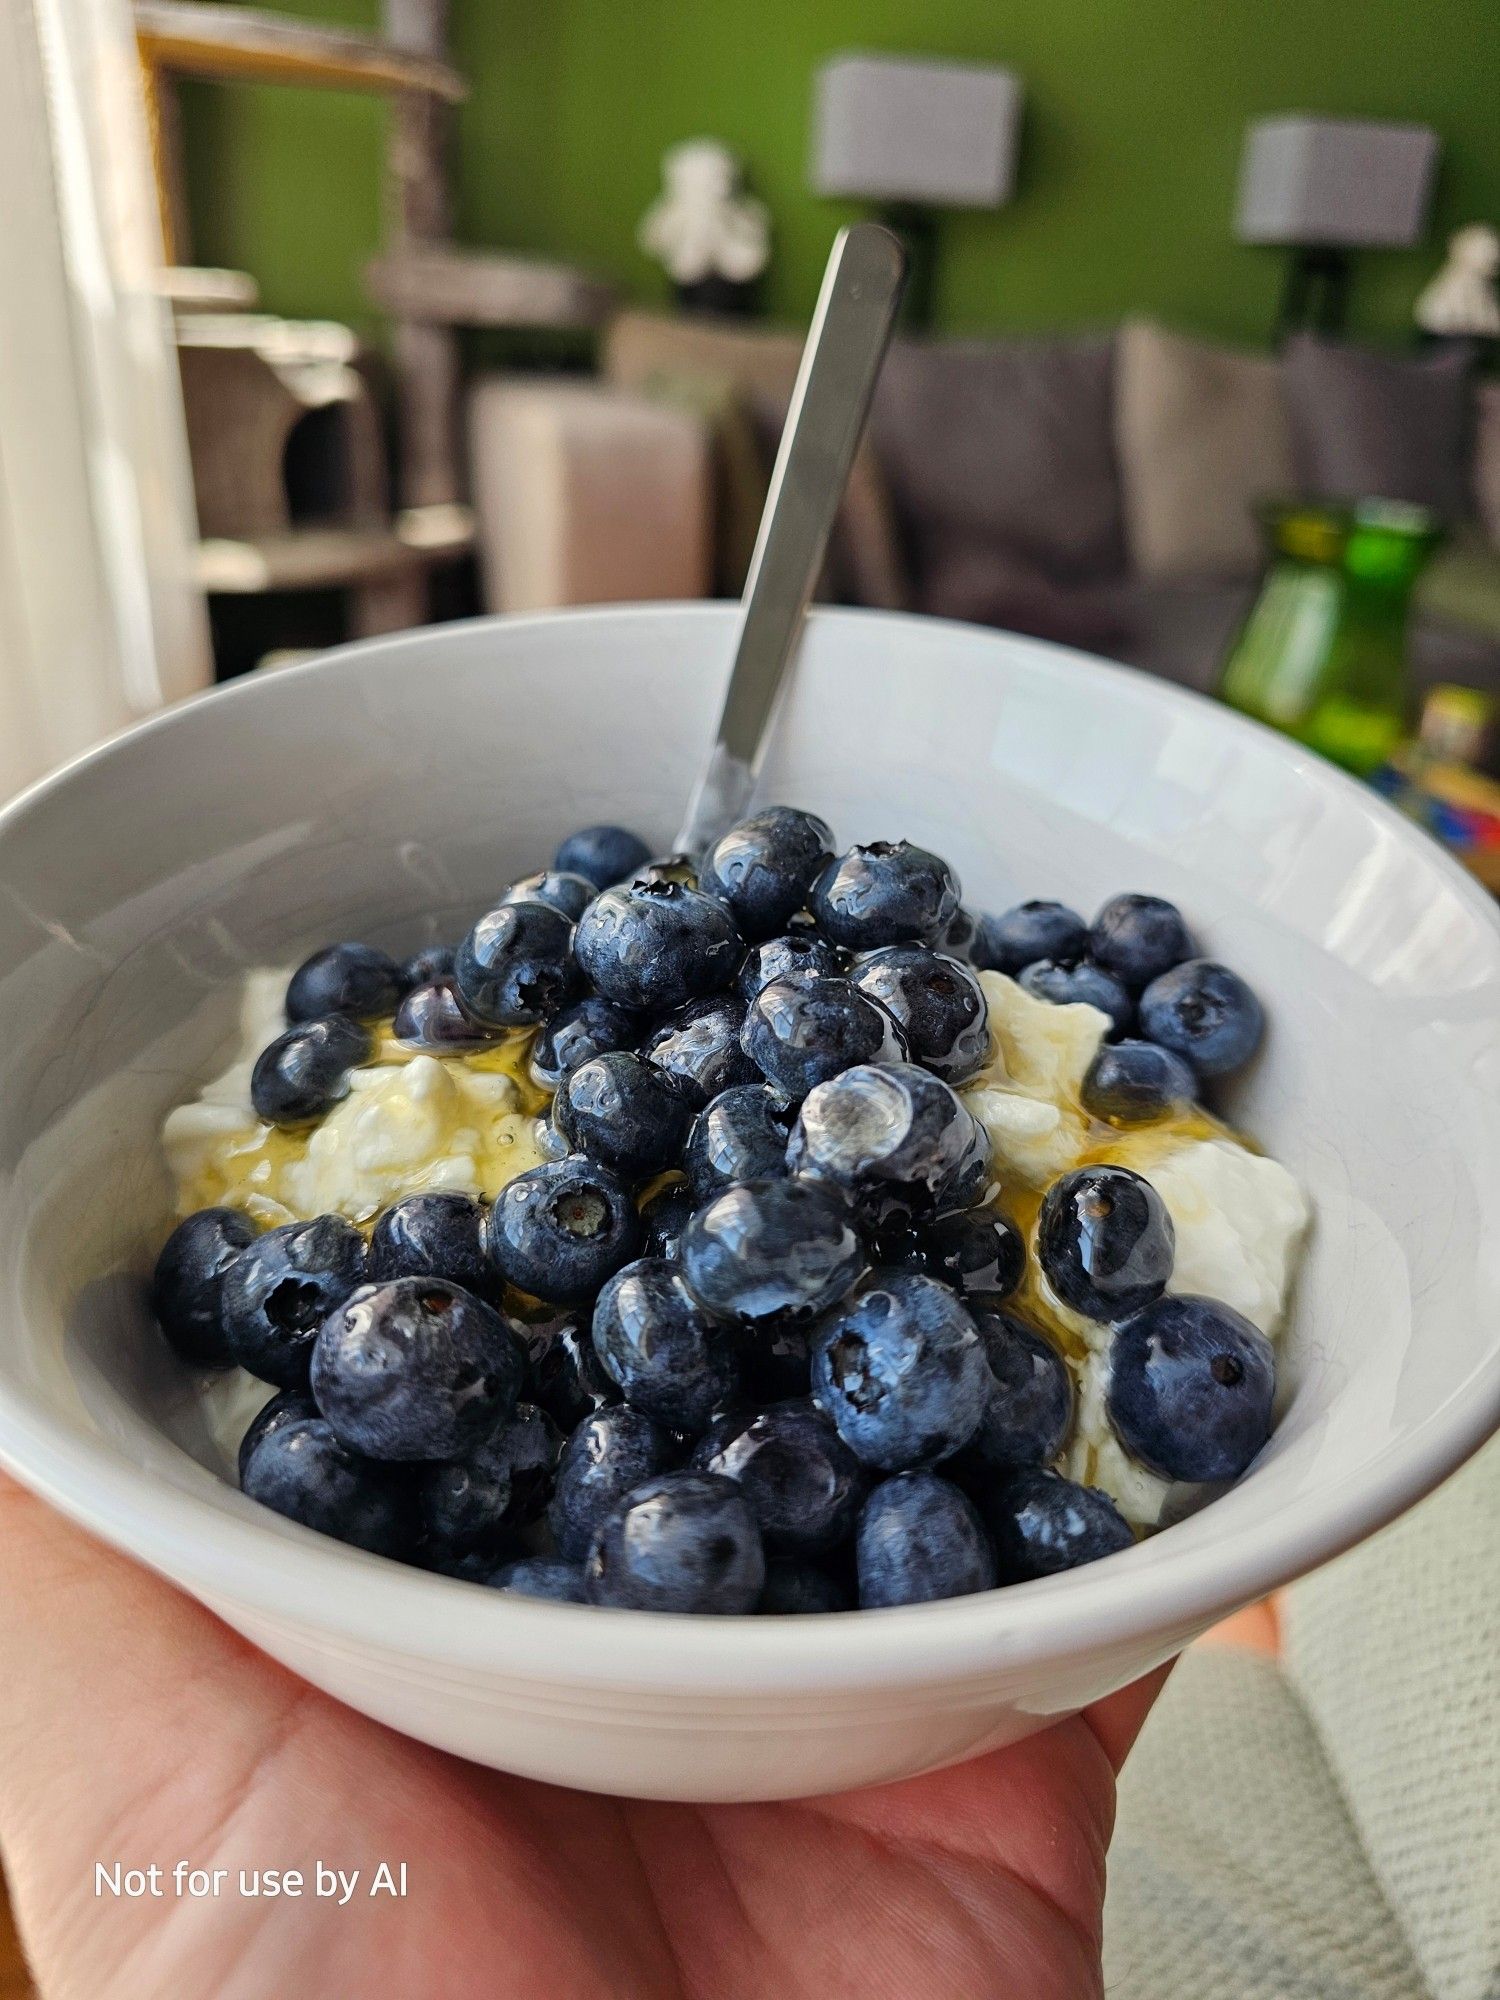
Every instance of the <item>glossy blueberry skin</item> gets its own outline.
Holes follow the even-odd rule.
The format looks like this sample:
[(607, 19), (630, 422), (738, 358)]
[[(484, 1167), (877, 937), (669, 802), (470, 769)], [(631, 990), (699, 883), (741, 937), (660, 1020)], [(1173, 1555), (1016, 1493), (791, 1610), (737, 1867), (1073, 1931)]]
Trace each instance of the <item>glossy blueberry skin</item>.
[(320, 1418), (318, 1409), (310, 1394), (300, 1391), (283, 1390), (276, 1393), (262, 1406), (245, 1430), (238, 1450), (238, 1471), (242, 1486), (249, 1459), (262, 1437), (284, 1428), (291, 1423)]
[(827, 1316), (816, 1329), (812, 1348), (814, 1395), (852, 1451), (867, 1465), (895, 1472), (931, 1464), (961, 1449), (975, 1433), (986, 1407), (991, 1384), (984, 1348), (972, 1316), (945, 1286), (919, 1274), (877, 1268), (851, 1299)]
[(640, 1208), (645, 1233), (642, 1252), (647, 1255), (676, 1262), (680, 1253), (681, 1236), (700, 1203), (684, 1183), (672, 1182), (660, 1188)]
[(257, 1059), (251, 1075), (251, 1102), (259, 1117), (282, 1127), (304, 1124), (318, 1118), (349, 1092), (348, 1071), (369, 1059), (373, 1044), (367, 1028), (342, 1014), (299, 1023), (269, 1043)]
[(398, 1005), (391, 1028), (394, 1038), (404, 1043), (433, 1051), (473, 1049), (485, 1046), (492, 1038), (492, 1032), (468, 1016), (460, 1003), (452, 979), (418, 985), (409, 990)]
[(1197, 1079), (1189, 1063), (1171, 1051), (1147, 1040), (1130, 1039), (1102, 1044), (1082, 1082), (1080, 1096), (1083, 1106), (1095, 1117), (1123, 1129), (1154, 1122), (1186, 1112), (1197, 1096)]
[(1115, 1330), (1106, 1403), (1110, 1423), (1128, 1452), (1161, 1478), (1216, 1483), (1239, 1478), (1270, 1436), (1276, 1362), (1270, 1341), (1247, 1318), (1221, 1302), (1193, 1296), (1162, 1297)]
[(729, 830), (705, 855), (699, 869), (699, 887), (727, 904), (743, 937), (755, 943), (777, 936), (804, 905), (812, 881), (834, 857), (833, 836), (825, 822), (810, 813), (787, 807), (772, 807), (754, 815)]
[(1071, 965), (1084, 955), (1088, 940), (1088, 927), (1083, 918), (1067, 906), (1054, 901), (1034, 900), (1017, 905), (998, 916), (983, 916), (975, 958), (980, 967), (1017, 977), (1026, 967), (1044, 959), (1059, 965)]
[(791, 1124), (790, 1105), (767, 1085), (756, 1082), (725, 1090), (697, 1115), (689, 1134), (682, 1163), (694, 1202), (703, 1206), (728, 1187), (745, 1181), (776, 1178), (787, 1173), (786, 1153)]
[(303, 1525), (355, 1547), (399, 1559), (408, 1553), (411, 1541), (410, 1497), (403, 1482), (387, 1467), (371, 1463), (346, 1449), (324, 1419), (314, 1417), (288, 1422), (264, 1434), (247, 1457), (240, 1482), (246, 1495)]
[(693, 1099), (675, 1077), (633, 1051), (617, 1051), (591, 1058), (567, 1074), (552, 1104), (552, 1121), (571, 1147), (608, 1167), (626, 1179), (642, 1180), (678, 1165), (694, 1113)]
[(741, 1038), (744, 1051), (767, 1081), (790, 1098), (797, 1099), (854, 1064), (904, 1060), (907, 1053), (905, 1037), (891, 1015), (844, 978), (796, 975), (768, 983), (748, 1006)]
[(568, 1439), (560, 1457), (547, 1518), (559, 1555), (570, 1561), (582, 1561), (599, 1524), (628, 1490), (677, 1463), (681, 1451), (671, 1431), (639, 1409), (623, 1405), (600, 1411), (582, 1421)]
[(663, 1423), (688, 1433), (703, 1430), (716, 1410), (732, 1400), (739, 1388), (739, 1361), (732, 1333), (700, 1307), (682, 1283), (675, 1267), (662, 1260), (642, 1258), (617, 1273), (602, 1290), (593, 1313), (592, 1338), (600, 1363), (630, 1404)]
[(482, 917), (460, 944), (455, 961), (454, 988), (465, 1011), (482, 1024), (497, 1028), (535, 1025), (571, 998), (578, 980), (572, 954), (573, 926), (559, 910), (539, 901), (503, 903)]
[(526, 1371), (521, 1329), (472, 1294), (446, 1281), (425, 1277), (397, 1279), (362, 1287), (326, 1319), (316, 1339), (311, 1362), (311, 1388), (321, 1412), (347, 1447), (368, 1457), (394, 1461), (445, 1461), (470, 1455), (513, 1411)]
[(448, 943), (437, 943), (421, 947), (403, 962), (401, 969), (402, 987), (407, 990), (417, 986), (451, 981), (456, 955), (456, 946)]
[(288, 1024), (313, 1021), (332, 1015), (345, 1015), (361, 1020), (375, 1020), (393, 1012), (406, 984), (400, 967), (387, 953), (357, 942), (341, 942), (323, 948), (304, 961), (291, 976), (286, 993), (285, 1010)]
[(505, 1564), (488, 1580), (493, 1587), (523, 1596), (555, 1602), (582, 1604), (586, 1602), (581, 1565), (547, 1557), (527, 1557)]
[(838, 1190), (812, 1181), (777, 1179), (738, 1184), (721, 1193), (695, 1215), (683, 1235), (680, 1268), (690, 1291), (708, 1312), (749, 1326), (786, 1316), (806, 1320), (821, 1314), (849, 1294), (867, 1260), (847, 1201)]
[(226, 1272), (221, 1294), (221, 1310), (226, 1343), (235, 1360), (252, 1374), (281, 1388), (305, 1389), (314, 1343), (324, 1320), (367, 1280), (366, 1246), (358, 1231), (340, 1216), (324, 1215), (309, 1222), (287, 1224), (264, 1233), (245, 1249)]
[(786, 1153), (792, 1172), (840, 1185), (859, 1203), (896, 1198), (902, 1206), (922, 1213), (972, 1200), (983, 1191), (991, 1153), (986, 1133), (949, 1085), (915, 1064), (859, 1064), (811, 1090), (802, 1105)]
[(854, 1608), (853, 1594), (843, 1580), (818, 1564), (805, 1561), (773, 1562), (767, 1563), (766, 1576), (758, 1608), (763, 1615), (807, 1615), (846, 1611)]
[(1249, 986), (1229, 968), (1207, 959), (1193, 959), (1177, 966), (1153, 982), (1140, 997), (1141, 1030), (1151, 1040), (1185, 1058), (1200, 1077), (1216, 1077), (1237, 1070), (1256, 1052), (1264, 1032), (1264, 1010)]
[(589, 1415), (620, 1402), (620, 1391), (605, 1373), (594, 1350), (590, 1327), (591, 1312), (581, 1325), (572, 1317), (553, 1320), (541, 1326), (528, 1327), (525, 1334), (529, 1361), (529, 1396), (556, 1424), (566, 1437)]
[(752, 1405), (807, 1398), (811, 1393), (811, 1326), (795, 1319), (781, 1318), (761, 1323), (745, 1341), (742, 1352), (742, 1374), (746, 1397)]
[(195, 1211), (173, 1229), (157, 1258), (151, 1289), (151, 1308), (167, 1340), (181, 1358), (196, 1366), (223, 1368), (235, 1363), (222, 1326), (221, 1303), (224, 1275), (258, 1233), (248, 1217), (236, 1210), (218, 1207)]
[(958, 911), (961, 891), (956, 875), (942, 858), (904, 840), (856, 846), (828, 863), (813, 882), (807, 905), (820, 929), (837, 944), (861, 952), (904, 942), (932, 943), (941, 938)]
[(961, 905), (939, 939), (937, 947), (942, 953), (965, 964), (975, 964), (980, 941), (980, 918)]
[(870, 1494), (860, 1515), (855, 1543), (860, 1608), (871, 1609), (946, 1599), (992, 1589), (996, 1581), (995, 1559), (982, 1520), (970, 1500), (952, 1483), (929, 1471), (906, 1471), (879, 1483)]
[(637, 1048), (642, 1028), (637, 1016), (592, 993), (563, 1007), (543, 1024), (534, 1040), (530, 1058), (531, 1077), (543, 1088), (556, 1091), (567, 1074), (596, 1055)]
[(1074, 1170), (1054, 1183), (1043, 1200), (1037, 1234), (1037, 1255), (1048, 1283), (1061, 1302), (1089, 1318), (1108, 1323), (1127, 1318), (1161, 1295), (1172, 1272), (1176, 1233), (1164, 1202), (1150, 1183), (1131, 1170), (1120, 1166), (1098, 1166)]
[(1089, 933), (1089, 954), (1094, 962), (1136, 993), (1174, 966), (1195, 955), (1196, 945), (1178, 908), (1164, 899), (1140, 893), (1114, 896), (1098, 912)]
[(664, 1473), (631, 1490), (601, 1522), (584, 1563), (585, 1589), (589, 1603), (637, 1610), (726, 1615), (744, 1614), (756, 1609), (765, 1579), (765, 1562), (760, 1536), (744, 1496), (735, 1482), (700, 1472)]
[(986, 1208), (960, 1211), (915, 1222), (880, 1245), (882, 1261), (925, 1274), (950, 1286), (970, 1308), (992, 1308), (1017, 1289), (1025, 1270), (1025, 1242), (1020, 1230), (996, 1209)]
[(582, 875), (601, 891), (633, 875), (650, 857), (650, 847), (636, 835), (620, 826), (601, 824), (580, 829), (568, 836), (557, 849), (552, 863), (554, 870)]
[(777, 979), (807, 975), (819, 977), (838, 977), (844, 973), (848, 955), (811, 926), (796, 928), (753, 947), (746, 955), (736, 979), (740, 996), (748, 1006), (762, 989)]
[(492, 1275), (484, 1249), (484, 1210), (471, 1196), (457, 1190), (432, 1190), (405, 1195), (380, 1214), (370, 1235), (368, 1259), (369, 1277), (375, 1283), (406, 1277), (439, 1277), (483, 1297), (491, 1287)]
[(988, 1005), (974, 973), (955, 959), (921, 946), (899, 945), (884, 948), (858, 960), (850, 974), (853, 983), (892, 1014), (904, 1032), (912, 1060), (954, 1086), (975, 1077), (989, 1062)]
[(621, 1006), (662, 1014), (727, 985), (738, 965), (742, 945), (729, 913), (723, 904), (678, 881), (638, 881), (603, 892), (591, 903), (576, 927), (574, 947), (578, 963), (597, 991)]
[(730, 1088), (759, 1081), (759, 1072), (744, 1052), (740, 1040), (745, 1008), (735, 995), (728, 992), (688, 1003), (655, 1028), (642, 1047), (647, 1059), (676, 1078), (697, 1109)]
[(1038, 1467), (1017, 1468), (991, 1487), (984, 1496), (984, 1516), (995, 1552), (999, 1582), (1007, 1584), (1058, 1574), (1131, 1547), (1135, 1537), (1113, 1501), (1101, 1490), (1080, 1485), (1053, 1471)]
[(849, 1540), (868, 1483), (863, 1468), (821, 1411), (808, 1400), (780, 1403), (728, 1426), (705, 1461), (695, 1458), (694, 1465), (737, 1482), (757, 1520), (768, 1556), (809, 1557), (828, 1553)]
[(969, 1442), (951, 1463), (955, 1474), (975, 1481), (1016, 1466), (1048, 1464), (1058, 1455), (1073, 1427), (1075, 1402), (1072, 1379), (1063, 1356), (1049, 1340), (1010, 1314), (980, 1310), (973, 1312), (992, 1380), (979, 1426)]
[(489, 1215), (487, 1246), (490, 1261), (503, 1277), (527, 1293), (560, 1305), (578, 1304), (594, 1297), (606, 1280), (638, 1254), (643, 1232), (638, 1212), (627, 1185), (606, 1166), (572, 1154), (563, 1160), (546, 1163), (512, 1179), (496, 1197)]
[(580, 873), (552, 869), (538, 872), (522, 878), (508, 888), (501, 899), (502, 903), (538, 901), (551, 906), (574, 924), (598, 891), (592, 880)]
[(539, 1517), (550, 1499), (555, 1468), (562, 1445), (561, 1433), (544, 1413), (531, 1404), (518, 1403), (512, 1415), (459, 1461), (425, 1466), (415, 1486), (415, 1499), (425, 1555), (447, 1559), (486, 1549), (505, 1555), (515, 1531)]
[(1135, 1021), (1135, 1003), (1129, 991), (1117, 978), (1087, 960), (1066, 966), (1050, 960), (1040, 960), (1026, 967), (1019, 976), (1019, 985), (1035, 997), (1059, 1005), (1090, 1004), (1110, 1017), (1110, 1034), (1123, 1035), (1130, 1031)]

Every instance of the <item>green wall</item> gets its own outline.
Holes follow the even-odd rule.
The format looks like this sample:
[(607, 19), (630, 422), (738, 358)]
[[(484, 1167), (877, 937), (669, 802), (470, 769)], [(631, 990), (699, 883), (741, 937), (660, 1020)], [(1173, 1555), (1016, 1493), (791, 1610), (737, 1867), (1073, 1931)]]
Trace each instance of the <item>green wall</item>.
[[(1101, 324), (1138, 310), (1216, 335), (1258, 340), (1270, 325), (1283, 268), (1278, 253), (1235, 245), (1229, 221), (1242, 128), (1251, 115), (1296, 109), (1427, 121), (1445, 141), (1432, 245), (1417, 252), (1365, 257), (1356, 272), (1355, 331), (1402, 336), (1443, 232), (1469, 219), (1500, 221), (1500, 4), (1495, 0), (951, 0), (503, 0), (453, 0), (455, 58), (474, 85), (458, 121), (458, 232), (465, 240), (583, 259), (646, 300), (663, 296), (663, 280), (634, 247), (634, 225), (655, 190), (660, 152), (678, 138), (710, 132), (740, 149), (773, 215), (777, 239), (767, 303), (780, 316), (806, 313), (833, 229), (851, 211), (813, 198), (805, 188), (811, 75), (825, 53), (853, 47), (997, 59), (1017, 69), (1027, 90), (1020, 191), (1004, 212), (952, 216), (946, 224), (937, 316), (952, 331)], [(197, 257), (253, 270), (271, 309), (370, 320), (357, 275), (379, 236), (382, 106), (322, 92), (196, 84), (183, 90)], [(377, 19), (376, 0), (284, 0), (285, 11), (364, 26)]]

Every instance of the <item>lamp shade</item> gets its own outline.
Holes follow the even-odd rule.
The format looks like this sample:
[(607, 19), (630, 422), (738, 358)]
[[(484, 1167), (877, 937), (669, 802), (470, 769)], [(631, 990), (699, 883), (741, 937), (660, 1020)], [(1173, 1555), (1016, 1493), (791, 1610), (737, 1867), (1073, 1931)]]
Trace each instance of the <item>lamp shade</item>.
[(941, 207), (997, 208), (1013, 192), (1022, 92), (1015, 74), (999, 66), (845, 52), (828, 60), (817, 73), (811, 182), (818, 194)]
[(1321, 118), (1297, 115), (1262, 119), (1248, 126), (1241, 158), (1235, 230), (1242, 242), (1335, 247), (1403, 247), (1417, 242), (1424, 233), (1439, 148), (1438, 136), (1426, 126)]

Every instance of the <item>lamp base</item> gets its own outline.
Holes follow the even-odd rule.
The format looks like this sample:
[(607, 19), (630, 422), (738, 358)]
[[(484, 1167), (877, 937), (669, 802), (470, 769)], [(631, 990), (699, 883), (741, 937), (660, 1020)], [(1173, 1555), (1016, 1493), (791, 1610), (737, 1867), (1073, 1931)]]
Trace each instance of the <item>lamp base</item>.
[(1350, 279), (1350, 260), (1348, 251), (1337, 247), (1312, 245), (1295, 248), (1290, 261), (1276, 321), (1276, 334), (1278, 345), (1296, 331), (1311, 330), (1328, 336), (1342, 333), (1346, 321)]

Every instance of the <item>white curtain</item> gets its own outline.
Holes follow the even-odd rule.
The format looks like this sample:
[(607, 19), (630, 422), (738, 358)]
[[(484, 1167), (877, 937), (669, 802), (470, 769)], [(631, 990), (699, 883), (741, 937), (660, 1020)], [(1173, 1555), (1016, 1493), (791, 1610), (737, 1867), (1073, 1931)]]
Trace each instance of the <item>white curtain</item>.
[(211, 680), (203, 601), (193, 578), (194, 519), (183, 419), (168, 311), (160, 293), (161, 241), (129, 0), (0, 0), (0, 799), (122, 725)]

